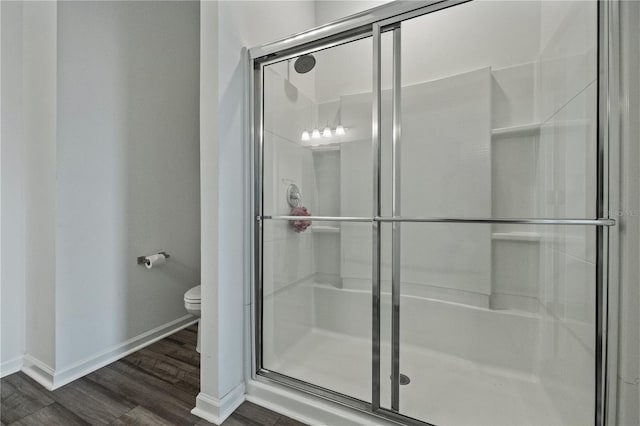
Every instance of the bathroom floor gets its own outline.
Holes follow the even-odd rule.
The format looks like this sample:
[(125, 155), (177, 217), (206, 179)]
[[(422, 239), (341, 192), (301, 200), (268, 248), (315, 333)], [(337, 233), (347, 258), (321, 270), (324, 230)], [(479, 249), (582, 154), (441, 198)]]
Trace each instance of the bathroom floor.
[[(199, 355), (195, 350), (197, 329), (193, 325), (179, 332), (52, 392), (46, 390), (23, 373), (17, 373), (1, 379), (0, 426), (53, 425), (209, 425), (212, 424), (190, 414), (199, 390)], [(297, 426), (303, 424), (245, 401), (223, 425), (229, 426)]]

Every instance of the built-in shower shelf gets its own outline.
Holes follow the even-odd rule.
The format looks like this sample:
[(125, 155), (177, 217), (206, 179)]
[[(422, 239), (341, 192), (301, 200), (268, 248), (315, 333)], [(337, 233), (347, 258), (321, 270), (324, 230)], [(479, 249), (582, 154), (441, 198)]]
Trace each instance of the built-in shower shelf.
[(492, 136), (501, 136), (505, 137), (514, 136), (533, 136), (539, 134), (540, 128), (540, 123), (533, 123), (529, 124), (508, 127), (498, 128), (492, 129)]
[(340, 232), (340, 228), (336, 226), (318, 225), (312, 225), (311, 228), (314, 233), (338, 233)]
[(536, 232), (499, 232), (495, 233), (492, 233), (492, 240), (500, 240), (521, 241), (525, 241), (538, 242), (541, 238), (541, 234)]
[(340, 151), (340, 145), (328, 145), (324, 146), (312, 146), (311, 149), (314, 152), (319, 152), (336, 151)]

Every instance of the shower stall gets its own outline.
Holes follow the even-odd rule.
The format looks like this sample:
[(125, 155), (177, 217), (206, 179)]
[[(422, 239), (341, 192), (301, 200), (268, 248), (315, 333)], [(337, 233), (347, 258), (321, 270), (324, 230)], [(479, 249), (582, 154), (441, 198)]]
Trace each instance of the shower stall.
[(406, 424), (463, 425), (610, 425), (615, 387), (610, 385), (615, 367), (615, 270), (608, 267), (616, 236), (616, 223), (607, 206), (615, 195), (611, 188), (615, 142), (610, 134), (614, 77), (609, 71), (616, 56), (615, 3), (591, 1), (473, 1), (395, 2), (274, 43), (250, 49), (248, 77), (252, 178), (253, 379), (288, 386), (380, 417)]

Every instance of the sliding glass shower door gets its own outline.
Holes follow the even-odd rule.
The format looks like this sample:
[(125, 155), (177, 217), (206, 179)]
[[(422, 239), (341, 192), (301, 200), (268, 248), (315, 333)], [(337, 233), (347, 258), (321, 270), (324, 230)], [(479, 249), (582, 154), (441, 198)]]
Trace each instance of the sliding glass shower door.
[(372, 89), (371, 76), (372, 45), (370, 36), (359, 40), (265, 66), (262, 72), (264, 100), (263, 160), (262, 175), (263, 189), (262, 206), (266, 219), (262, 221), (262, 278), (260, 282), (262, 327), (261, 364), (264, 369), (296, 381), (307, 383), (366, 402), (371, 402), (371, 299), (372, 249), (371, 216), (373, 178), (371, 132)]
[(609, 227), (616, 223), (606, 215), (607, 162), (601, 67), (603, 7), (596, 2), (488, 1), (426, 3), (316, 41), (253, 58), (255, 117), (255, 348), (257, 376), (405, 423), (447, 425), (546, 425), (603, 424), (606, 321), (606, 247)]
[[(434, 424), (535, 425), (592, 424), (596, 401), (596, 227), (581, 220), (597, 217), (597, 3), (589, 2), (572, 3), (561, 21), (562, 29), (534, 40), (527, 36), (545, 21), (548, 5), (535, 2), (481, 2), (475, 1), (402, 21), (394, 26), (392, 136), (392, 156), (382, 155), (381, 181), (390, 183), (393, 221), (383, 223), (382, 253), (391, 259), (392, 292), (382, 294), (383, 306), (391, 306), (382, 321), (392, 323), (381, 368), (382, 407)], [(551, 219), (546, 225), (535, 220)]]

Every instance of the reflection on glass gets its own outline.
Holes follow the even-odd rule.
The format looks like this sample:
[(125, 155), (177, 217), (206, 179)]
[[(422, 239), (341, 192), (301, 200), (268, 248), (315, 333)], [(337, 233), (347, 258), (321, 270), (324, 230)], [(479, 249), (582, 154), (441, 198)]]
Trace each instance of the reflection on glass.
[[(528, 239), (519, 240), (491, 234), (491, 225), (475, 224), (427, 224), (403, 223), (401, 231), (402, 245), (400, 299), (400, 371), (411, 380), (410, 386), (400, 386), (400, 413), (436, 424), (534, 425), (590, 424), (594, 410), (595, 368), (595, 269), (592, 246), (575, 239), (575, 227), (529, 227)], [(389, 377), (391, 364), (389, 339), (383, 341), (381, 377)], [(383, 406), (389, 407), (390, 382), (382, 380)], [(390, 319), (390, 298), (387, 294), (383, 299), (383, 312)], [(582, 233), (593, 237), (594, 227), (578, 227)], [(383, 240), (383, 251), (390, 252), (390, 239)], [(454, 236), (444, 239), (436, 239), (443, 235)]]
[[(300, 221), (265, 221), (263, 236), (263, 299), (262, 338), (263, 368), (366, 401), (371, 400), (371, 270), (372, 236), (371, 223), (328, 222), (309, 222), (303, 216), (371, 216), (372, 197), (371, 136), (371, 38), (313, 53), (304, 57), (267, 66), (264, 71), (264, 211), (266, 215), (297, 215)], [(286, 194), (292, 185), (298, 188), (296, 203), (290, 203)]]
[(371, 37), (314, 53), (315, 62), (306, 64), (305, 73), (299, 72), (298, 59), (276, 63), (265, 67), (263, 77), (264, 91), (264, 214), (269, 215), (288, 215), (291, 209), (282, 196), (288, 185), (295, 184), (301, 189), (303, 204), (315, 216), (371, 216), (372, 194), (372, 180), (371, 115), (372, 101), (371, 62), (372, 58)]
[(332, 226), (310, 227), (299, 233), (289, 222), (268, 220), (264, 222), (265, 234), (263, 249), (263, 368), (369, 402), (371, 391), (371, 225), (367, 223), (332, 222)]
[[(518, 2), (474, 1), (401, 23), (401, 114), (400, 171), (392, 177), (390, 156), (383, 156), (383, 189), (397, 179), (402, 217), (594, 218), (596, 213), (596, 2)], [(592, 424), (595, 407), (595, 227), (401, 223), (400, 263), (390, 267), (400, 269), (400, 371), (411, 379), (411, 384), (400, 387), (400, 413), (435, 424), (518, 425)], [(383, 406), (389, 408), (391, 352), (389, 333), (382, 363)], [(383, 240), (383, 259), (391, 257), (391, 230)], [(384, 322), (390, 323), (391, 308), (383, 306)]]

